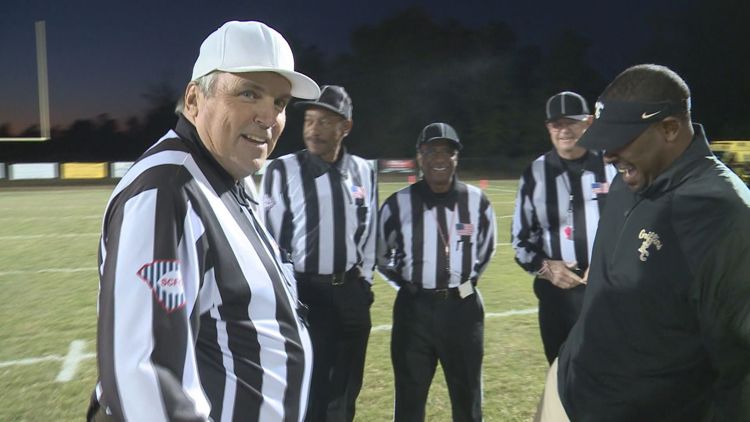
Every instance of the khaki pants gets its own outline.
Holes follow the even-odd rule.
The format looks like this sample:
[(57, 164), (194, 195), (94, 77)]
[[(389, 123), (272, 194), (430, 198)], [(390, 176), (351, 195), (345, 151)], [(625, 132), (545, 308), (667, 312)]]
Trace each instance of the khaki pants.
[(558, 359), (555, 359), (550, 368), (547, 375), (545, 387), (534, 418), (534, 422), (570, 422), (560, 400), (558, 389), (557, 375)]

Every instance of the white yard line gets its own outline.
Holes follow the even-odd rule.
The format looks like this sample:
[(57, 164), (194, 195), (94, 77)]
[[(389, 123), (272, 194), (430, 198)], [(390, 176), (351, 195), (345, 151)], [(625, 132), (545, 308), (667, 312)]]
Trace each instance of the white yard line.
[(85, 356), (84, 349), (86, 342), (82, 340), (73, 340), (70, 344), (68, 353), (63, 362), (62, 368), (56, 379), (57, 382), (66, 382), (71, 381), (74, 377), (79, 364), (82, 360), (86, 359)]
[(509, 246), (512, 244), (510, 243), (496, 243), (496, 246)]
[(503, 188), (487, 187), (485, 190), (494, 192), (505, 193), (517, 194), (517, 190), (505, 189)]
[(502, 216), (496, 216), (496, 219), (504, 219), (511, 218), (514, 216), (512, 215), (504, 215)]
[[(497, 313), (489, 313), (485, 314), (486, 318), (506, 317), (520, 315), (534, 314), (538, 312), (538, 308), (528, 308), (530, 309), (513, 310)], [(391, 325), (389, 324), (387, 325), (380, 325), (372, 327), (371, 332), (387, 331), (391, 331)]]
[(32, 365), (38, 363), (50, 361), (62, 361), (63, 357), (56, 355), (49, 355), (45, 356), (36, 358), (29, 358), (0, 362), (0, 368), (13, 366), (20, 365)]
[(73, 379), (77, 370), (79, 363), (85, 360), (96, 358), (96, 353), (83, 353), (87, 342), (83, 340), (75, 340), (70, 343), (68, 354), (66, 356), (50, 355), (33, 358), (29, 358), (0, 362), (0, 368), (15, 366), (23, 366), (32, 365), (44, 362), (54, 362), (59, 361), (63, 362), (62, 367), (56, 378), (56, 382), (68, 382)]
[(103, 215), (99, 214), (97, 215), (76, 215), (54, 216), (43, 216), (21, 217), (0, 217), (0, 221), (6, 220), (16, 222), (23, 222), (39, 220), (61, 220), (65, 219), (69, 220), (88, 219), (101, 219)]
[(31, 274), (54, 273), (72, 273), (83, 272), (96, 271), (99, 269), (96, 267), (83, 267), (81, 268), (51, 268), (35, 270), (18, 270), (4, 271), (0, 272), (0, 276), (15, 275)]
[[(75, 340), (70, 344), (67, 356), (51, 355), (33, 358), (27, 358), (0, 362), (0, 368), (15, 366), (31, 365), (43, 362), (56, 361), (63, 361), (62, 369), (57, 376), (56, 381), (61, 382), (67, 382), (73, 379), (79, 363), (85, 360), (96, 358), (96, 353), (84, 353), (86, 342), (82, 340)], [(529, 308), (527, 309), (513, 310), (496, 313), (489, 313), (485, 314), (485, 318), (500, 318), (521, 315), (535, 314), (539, 310), (536, 308)], [(371, 332), (388, 331), (391, 329), (391, 324), (386, 325), (380, 325), (372, 327)]]
[(60, 233), (38, 234), (16, 235), (8, 235), (0, 236), (0, 240), (24, 240), (46, 238), (64, 238), (87, 237), (92, 237), (101, 235), (97, 232), (92, 232), (90, 233)]

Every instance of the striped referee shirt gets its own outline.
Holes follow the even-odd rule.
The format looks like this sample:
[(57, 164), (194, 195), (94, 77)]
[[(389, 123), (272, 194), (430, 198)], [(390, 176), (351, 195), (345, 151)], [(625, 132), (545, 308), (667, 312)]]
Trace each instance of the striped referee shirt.
[(261, 183), (265, 225), (284, 251), (291, 255), (295, 271), (310, 274), (331, 274), (344, 272), (357, 265), (361, 266), (363, 276), (371, 283), (375, 260), (375, 234), (378, 203), (376, 173), (366, 160), (343, 151), (342, 156), (336, 163), (328, 163), (305, 150), (277, 158), (268, 166)]
[(377, 259), (379, 272), (392, 283), (402, 285), (408, 281), (427, 289), (443, 289), (457, 287), (464, 282), (470, 280), (475, 284), (494, 253), (496, 233), (494, 212), (488, 199), (480, 189), (454, 179), (454, 184), (449, 192), (442, 194), (433, 194), (426, 182), (422, 180), (391, 195), (380, 208)]
[(278, 250), (249, 208), (244, 190), (223, 170), (201, 143), (195, 127), (182, 116), (175, 130), (168, 133), (137, 160), (114, 190), (104, 216), (99, 258), (100, 283), (97, 356), (99, 373), (96, 395), (100, 405), (119, 420), (208, 420), (303, 421), (311, 372), (311, 346), (307, 330), (298, 317), (296, 293), (292, 272), (280, 262)]
[(600, 153), (588, 151), (579, 163), (580, 171), (569, 170), (569, 166), (554, 149), (537, 158), (525, 171), (520, 178), (511, 230), (512, 244), (515, 251), (515, 260), (526, 271), (534, 273), (541, 269), (543, 260), (547, 259), (577, 262), (578, 268), (584, 271), (588, 268), (600, 214), (604, 206), (609, 184), (617, 173), (614, 166), (605, 164)]

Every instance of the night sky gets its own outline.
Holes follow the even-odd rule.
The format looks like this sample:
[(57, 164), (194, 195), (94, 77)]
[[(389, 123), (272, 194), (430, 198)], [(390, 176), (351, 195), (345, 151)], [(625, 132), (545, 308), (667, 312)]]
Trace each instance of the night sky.
[(624, 58), (648, 42), (649, 34), (643, 30), (649, 16), (668, 7), (665, 3), (652, 0), (562, 2), (558, 1), (507, 1), (475, 0), (450, 1), (382, 0), (371, 2), (328, 0), (297, 2), (282, 1), (270, 2), (230, 0), (204, 1), (49, 0), (45, 1), (3, 0), (0, 12), (0, 123), (11, 123), (14, 132), (38, 121), (34, 21), (46, 20), (51, 124), (65, 126), (77, 119), (89, 119), (105, 112), (118, 120), (142, 113), (146, 104), (142, 95), (149, 87), (166, 81), (181, 89), (187, 83), (201, 42), (211, 32), (227, 20), (260, 20), (280, 31), (283, 35), (317, 47), (325, 54), (333, 56), (348, 51), (350, 30), (363, 25), (374, 24), (410, 6), (418, 6), (428, 11), (438, 22), (454, 19), (467, 26), (475, 27), (493, 21), (506, 22), (514, 30), (521, 44), (534, 44), (544, 48), (561, 29), (573, 28), (592, 40), (590, 61), (607, 81), (628, 65)]

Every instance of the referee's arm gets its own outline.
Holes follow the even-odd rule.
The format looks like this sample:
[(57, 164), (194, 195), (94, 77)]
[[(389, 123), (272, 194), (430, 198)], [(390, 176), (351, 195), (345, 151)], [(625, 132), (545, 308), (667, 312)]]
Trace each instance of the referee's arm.
[[(202, 227), (194, 227), (200, 221), (173, 191), (153, 188), (136, 194), (112, 206), (107, 214), (100, 252), (100, 286), (97, 348), (101, 390), (100, 404), (106, 407), (117, 420), (192, 421), (208, 419), (209, 404), (200, 387), (193, 340), (197, 333), (192, 332), (189, 315), (196, 307), (199, 278), (198, 264), (192, 261), (195, 251), (195, 233), (203, 233)], [(192, 230), (187, 230), (186, 221), (190, 222)]]
[(397, 241), (397, 235), (396, 228), (400, 226), (399, 217), (391, 207), (391, 202), (396, 202), (396, 196), (394, 195), (387, 200), (380, 209), (378, 219), (377, 242), (377, 251), (376, 256), (377, 270), (392, 286), (397, 288), (403, 283), (403, 279), (396, 269), (393, 255), (399, 248)]
[(373, 272), (376, 264), (377, 234), (379, 230), (378, 225), (378, 189), (376, 172), (370, 168), (370, 190), (368, 193), (368, 209), (369, 215), (368, 228), (362, 249), (363, 253), (362, 273), (364, 278), (372, 284), (373, 280)]
[(491, 257), (495, 254), (497, 233), (496, 232), (496, 217), (493, 209), (489, 201), (484, 194), (482, 194), (480, 206), (479, 231), (477, 237), (478, 246), (477, 249), (477, 277), (479, 277), (486, 268)]
[(536, 207), (533, 201), (533, 191), (535, 184), (529, 170), (520, 179), (511, 228), (511, 240), (512, 246), (515, 251), (515, 260), (524, 270), (532, 274), (541, 269), (543, 260), (548, 258), (541, 246), (543, 232), (539, 224), (536, 212)]
[[(279, 240), (284, 218), (288, 211), (287, 206), (287, 202), (284, 197), (284, 178), (282, 175), (285, 171), (284, 165), (282, 160), (276, 159), (266, 169), (261, 180), (261, 190), (260, 194), (261, 202), (261, 212), (259, 212), (261, 221), (274, 239)], [(278, 245), (283, 248), (289, 247), (286, 245)]]

